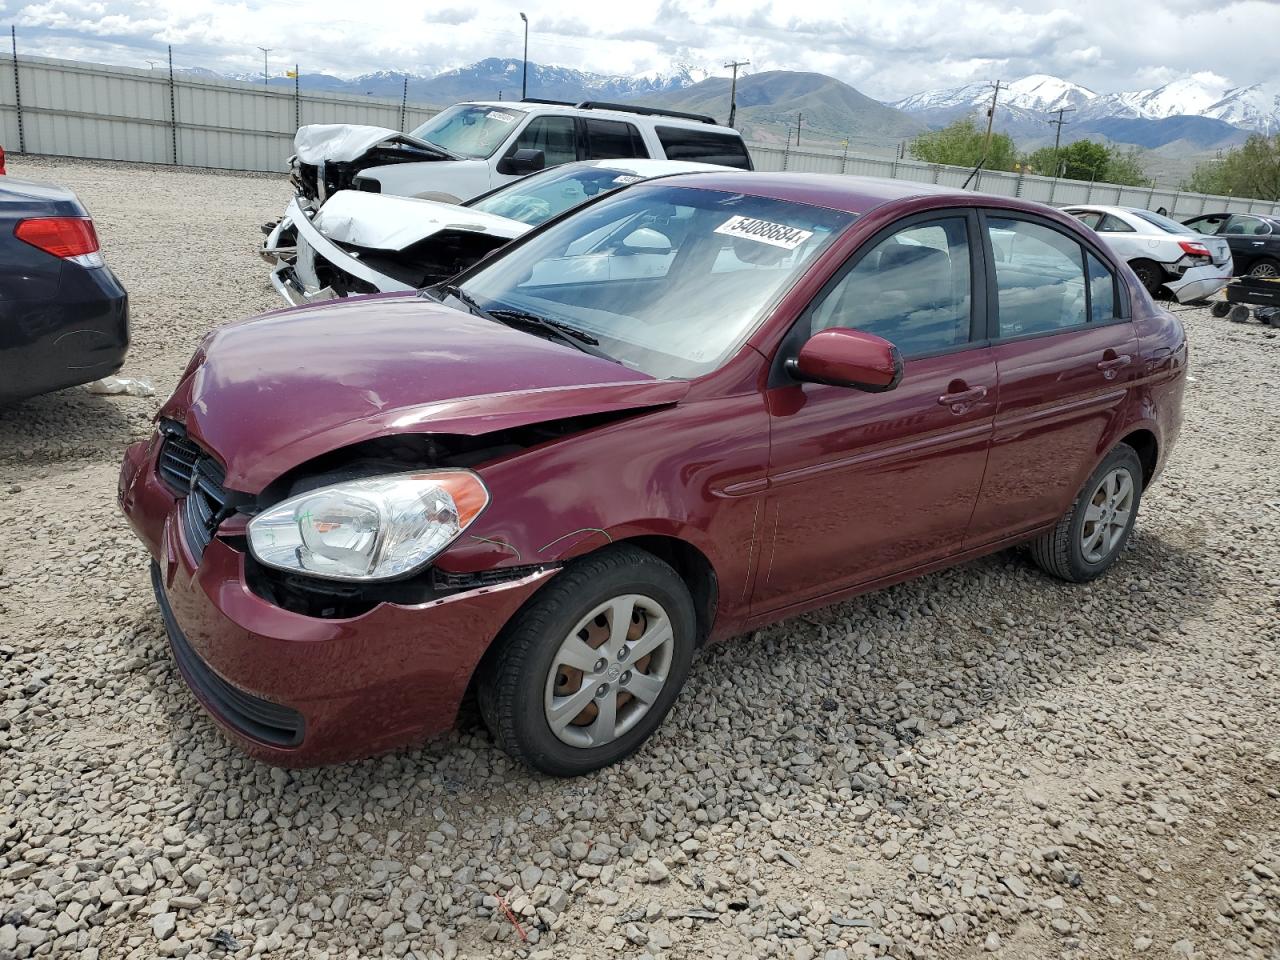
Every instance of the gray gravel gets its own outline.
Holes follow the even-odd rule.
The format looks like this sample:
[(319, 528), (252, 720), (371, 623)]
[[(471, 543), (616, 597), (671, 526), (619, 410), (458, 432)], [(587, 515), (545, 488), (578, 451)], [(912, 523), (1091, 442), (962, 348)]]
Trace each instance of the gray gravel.
[(244, 759), (199, 711), (170, 662), (140, 548), (113, 507), (116, 469), (124, 443), (142, 434), (206, 329), (275, 305), (255, 250), (258, 224), (284, 208), (284, 179), (10, 157), (11, 173), (58, 180), (76, 189), (95, 215), (109, 260), (133, 295), (135, 344), (126, 372), (155, 380), (157, 398), (95, 397), (74, 389), (0, 412), (0, 957), (639, 957), (844, 959), (867, 957), (1276, 957), (1280, 948), (1280, 564), (1280, 338), (1271, 330), (1183, 312), (1193, 344), (1186, 427), (1173, 464), (1145, 503), (1129, 553), (1108, 577), (1083, 589), (1048, 580), (1014, 551), (786, 622), (704, 653), (678, 706), (655, 740), (624, 766), (573, 782), (542, 780), (512, 766), (474, 719), (445, 741), (377, 760), (303, 773), (279, 771)]

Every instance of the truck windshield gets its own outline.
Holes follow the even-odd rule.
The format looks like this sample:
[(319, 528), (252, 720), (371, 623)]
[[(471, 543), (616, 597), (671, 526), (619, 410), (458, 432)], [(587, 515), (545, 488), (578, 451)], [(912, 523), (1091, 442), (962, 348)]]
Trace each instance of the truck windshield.
[(503, 109), (491, 106), (459, 104), (446, 109), (412, 131), (412, 135), (434, 144), (459, 157), (481, 159), (490, 157), (506, 139), (524, 115), (524, 111)]

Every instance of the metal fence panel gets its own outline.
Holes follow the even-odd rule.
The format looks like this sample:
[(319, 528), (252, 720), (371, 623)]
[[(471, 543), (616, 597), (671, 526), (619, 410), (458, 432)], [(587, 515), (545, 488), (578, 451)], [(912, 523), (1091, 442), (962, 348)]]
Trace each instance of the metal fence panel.
[[(242, 82), (175, 76), (172, 91), (176, 117), (172, 116), (168, 69), (145, 70), (25, 56), (18, 54), (22, 98), (21, 133), (28, 153), (162, 163), (172, 163), (175, 138), (178, 163), (240, 170), (283, 171), (298, 124), (351, 122), (410, 131), (440, 111), (436, 106), (384, 98), (301, 91)], [(1280, 214), (1280, 202), (1193, 194), (1173, 190), (1120, 186), (984, 170), (972, 178), (971, 189), (1002, 196), (1015, 196), (1060, 206), (1079, 202), (1166, 209), (1179, 219), (1216, 211)], [(885, 177), (958, 188), (971, 179), (971, 169), (929, 164), (914, 160), (860, 155), (818, 147), (786, 148), (771, 144), (749, 144), (756, 169)], [(0, 142), (16, 154), (20, 143), (12, 57), (0, 55)]]

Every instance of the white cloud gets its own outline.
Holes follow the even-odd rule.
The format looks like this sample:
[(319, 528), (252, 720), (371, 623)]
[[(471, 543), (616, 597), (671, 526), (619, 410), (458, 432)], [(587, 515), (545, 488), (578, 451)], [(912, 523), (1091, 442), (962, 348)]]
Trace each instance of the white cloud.
[(753, 69), (813, 70), (838, 76), (869, 95), (891, 100), (926, 88), (1037, 73), (1058, 74), (1101, 92), (1147, 87), (1208, 69), (1242, 86), (1274, 73), (1274, 37), (1280, 35), (1280, 4), (1261, 0), (1227, 0), (1212, 6), (1193, 0), (1167, 0), (1158, 8), (1106, 0), (1075, 0), (1069, 9), (1044, 0), (931, 0), (861, 4), (819, 0), (800, 5), (771, 0), (644, 0), (604, 7), (595, 0), (563, 0), (540, 7), (529, 0), (478, 0), (473, 4), (423, 8), (389, 0), (240, 0), (234, 3), (211, 0), (8, 0), (6, 12), (19, 29), (20, 52), (53, 56), (76, 55), (139, 65), (172, 42), (177, 63), (235, 72), (260, 70), (259, 45), (272, 47), (275, 64), (299, 62), (306, 71), (352, 75), (379, 70), (431, 73), (491, 56), (520, 57), (524, 37), (519, 11), (529, 14), (531, 60), (606, 73), (660, 72), (679, 61), (718, 71), (727, 58), (751, 58)]

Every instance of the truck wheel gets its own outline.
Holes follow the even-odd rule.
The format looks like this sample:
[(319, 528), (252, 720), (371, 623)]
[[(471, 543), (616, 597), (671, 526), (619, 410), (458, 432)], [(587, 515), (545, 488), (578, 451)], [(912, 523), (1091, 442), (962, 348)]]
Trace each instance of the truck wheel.
[(1212, 302), (1210, 309), (1211, 316), (1215, 318), (1225, 318), (1230, 311), (1232, 306), (1230, 302), (1222, 300)]
[(689, 591), (673, 568), (648, 552), (622, 543), (573, 562), (550, 581), (506, 627), (482, 667), (477, 698), (486, 725), (504, 750), (534, 769), (555, 776), (577, 776), (616, 763), (637, 750), (663, 720), (687, 678), (695, 643), (695, 610)]
[(1232, 322), (1241, 323), (1247, 322), (1251, 314), (1250, 308), (1244, 304), (1233, 304), (1226, 317)]
[(1140, 459), (1133, 448), (1123, 443), (1115, 447), (1087, 480), (1071, 506), (1052, 530), (1030, 543), (1032, 559), (1046, 572), (1069, 582), (1082, 583), (1094, 579), (1109, 569), (1119, 556), (1133, 529), (1142, 493), (1143, 471)]
[(1164, 271), (1158, 264), (1152, 261), (1143, 259), (1138, 259), (1130, 262), (1130, 266), (1148, 293), (1154, 297), (1160, 290), (1164, 282)]

